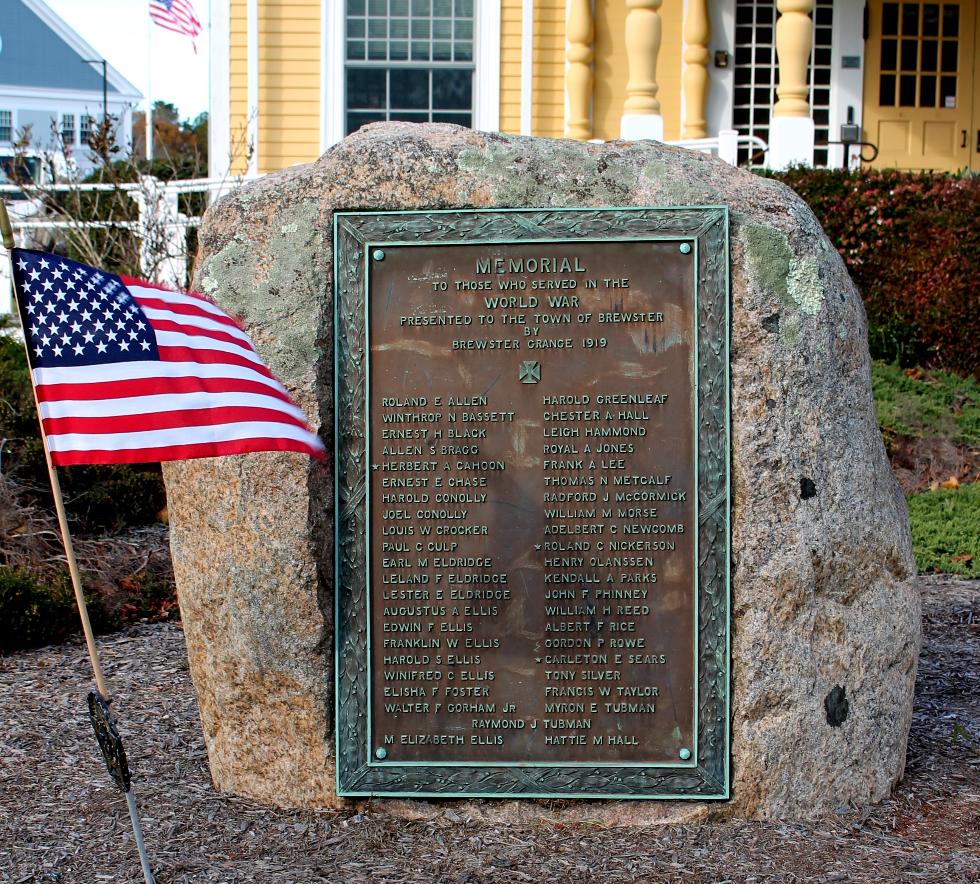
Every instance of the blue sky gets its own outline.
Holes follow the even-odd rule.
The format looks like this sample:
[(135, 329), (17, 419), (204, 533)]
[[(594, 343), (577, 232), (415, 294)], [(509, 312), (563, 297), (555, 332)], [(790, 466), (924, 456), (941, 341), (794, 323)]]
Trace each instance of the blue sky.
[[(44, 0), (46, 4), (138, 89), (146, 95), (148, 72), (147, 58), (148, 34), (151, 26), (148, 11), (148, 0)], [(205, 29), (196, 41), (198, 51), (195, 55), (189, 38), (152, 26), (152, 66), (149, 71), (152, 99), (168, 101), (176, 105), (182, 118), (192, 118), (208, 107), (208, 63), (209, 43), (208, 24), (209, 0), (192, 0), (198, 18)]]

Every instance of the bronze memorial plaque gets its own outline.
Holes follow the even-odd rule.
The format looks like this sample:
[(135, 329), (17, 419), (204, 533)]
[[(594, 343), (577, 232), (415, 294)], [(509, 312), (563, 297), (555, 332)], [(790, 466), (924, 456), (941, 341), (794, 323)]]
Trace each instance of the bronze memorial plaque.
[(336, 231), (338, 781), (340, 794), (722, 798), (728, 795), (728, 371), (727, 212), (721, 207), (671, 209), (474, 211), (339, 214)]

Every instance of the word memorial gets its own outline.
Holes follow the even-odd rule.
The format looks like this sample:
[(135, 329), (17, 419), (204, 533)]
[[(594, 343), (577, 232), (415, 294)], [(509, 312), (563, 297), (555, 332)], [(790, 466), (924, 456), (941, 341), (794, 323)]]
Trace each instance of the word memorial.
[(340, 214), (336, 218), (337, 484), (337, 740), (339, 793), (347, 795), (723, 798), (728, 794), (728, 555), (729, 519), (727, 211), (720, 207), (664, 209), (407, 212)]

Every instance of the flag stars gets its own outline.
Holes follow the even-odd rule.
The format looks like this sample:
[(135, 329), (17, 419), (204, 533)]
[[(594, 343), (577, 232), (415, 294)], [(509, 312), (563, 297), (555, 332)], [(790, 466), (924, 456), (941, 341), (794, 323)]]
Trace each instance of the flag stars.
[(84, 352), (84, 346), (81, 344), (77, 344), (72, 347), (72, 349), (76, 356), (81, 356)]
[(100, 342), (96, 344), (97, 353), (104, 354), (107, 350), (107, 344), (104, 342)]

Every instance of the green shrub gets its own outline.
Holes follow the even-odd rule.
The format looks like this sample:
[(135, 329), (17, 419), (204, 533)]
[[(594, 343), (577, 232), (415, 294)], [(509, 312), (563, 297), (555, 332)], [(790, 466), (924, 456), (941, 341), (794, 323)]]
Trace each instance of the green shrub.
[(980, 177), (896, 171), (851, 171), (796, 168), (773, 176), (790, 186), (808, 203), (843, 258), (865, 302), (869, 320), (869, 343), (874, 357), (904, 365), (929, 364), (980, 377), (980, 224)]
[(51, 587), (42, 586), (35, 577), (23, 570), (0, 566), (0, 653), (8, 653), (15, 650), (61, 641), (76, 628), (77, 618), (72, 622), (74, 611), (73, 601), (63, 582)]
[[(68, 571), (51, 576), (49, 572), (32, 572), (22, 568), (0, 566), (0, 654), (64, 641), (69, 636), (81, 631), (81, 623)], [(124, 620), (131, 620), (137, 611), (123, 610), (124, 605), (97, 592), (85, 592), (85, 600), (93, 632), (104, 633), (119, 629)], [(89, 584), (88, 578), (83, 574), (83, 587)]]
[(913, 546), (919, 573), (934, 571), (976, 578), (980, 575), (980, 483), (974, 483), (951, 490), (935, 490), (909, 496), (908, 500)]

